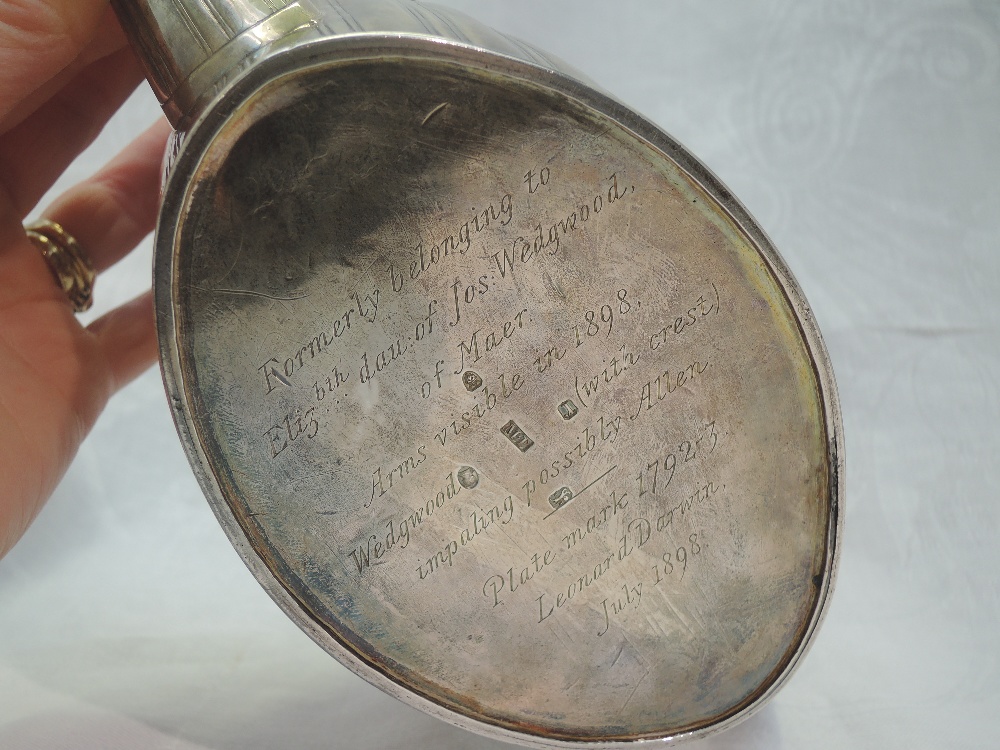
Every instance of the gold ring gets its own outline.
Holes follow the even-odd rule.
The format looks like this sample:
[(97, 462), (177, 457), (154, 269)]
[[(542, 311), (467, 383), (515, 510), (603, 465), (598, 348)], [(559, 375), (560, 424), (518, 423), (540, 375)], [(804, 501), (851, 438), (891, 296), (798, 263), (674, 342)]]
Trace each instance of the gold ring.
[(93, 302), (93, 287), (96, 276), (93, 266), (74, 237), (56, 222), (42, 219), (25, 226), (25, 231), (29, 239), (38, 247), (53, 273), (55, 279), (69, 299), (76, 313), (89, 310)]

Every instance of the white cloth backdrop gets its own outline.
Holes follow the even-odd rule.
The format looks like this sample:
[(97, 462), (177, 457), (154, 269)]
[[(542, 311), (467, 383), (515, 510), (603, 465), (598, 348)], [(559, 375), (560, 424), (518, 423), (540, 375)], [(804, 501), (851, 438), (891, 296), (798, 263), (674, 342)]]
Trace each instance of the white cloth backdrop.
[[(839, 581), (825, 625), (800, 670), (765, 710), (733, 730), (694, 746), (705, 748), (983, 748), (1000, 743), (1000, 465), (1000, 3), (996, 0), (701, 0), (646, 2), (446, 0), (448, 4), (559, 55), (671, 132), (722, 178), (769, 232), (803, 287), (827, 339), (842, 395), (848, 459), (846, 534)], [(152, 370), (114, 400), (40, 519), (0, 566), (0, 748), (244, 750), (279, 748), (500, 748), (498, 744), (445, 725), (386, 697), (329, 658), (279, 612), (230, 547), (189, 471), (171, 423), (158, 372)], [(89, 174), (157, 114), (154, 100), (144, 87), (71, 170), (64, 185)], [(96, 294), (100, 310), (128, 298), (149, 282), (149, 244), (100, 279)]]

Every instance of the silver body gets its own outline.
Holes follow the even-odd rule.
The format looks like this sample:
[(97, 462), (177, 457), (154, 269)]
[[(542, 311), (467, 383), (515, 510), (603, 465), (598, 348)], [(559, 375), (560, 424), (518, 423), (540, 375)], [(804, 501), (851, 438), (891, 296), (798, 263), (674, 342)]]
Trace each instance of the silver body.
[(787, 679), (819, 625), (833, 583), (842, 521), (843, 446), (835, 387), (820, 336), (793, 279), (761, 230), (710, 173), (664, 133), (541, 54), (463, 18), (413, 3), (142, 3), (127, 12), (164, 107), (180, 131), (157, 236), (156, 291), (164, 375), (179, 431), (207, 498), (250, 569), (290, 617), (340, 661), (394, 696), (474, 731), (541, 747), (594, 747), (704, 736), (751, 714)]

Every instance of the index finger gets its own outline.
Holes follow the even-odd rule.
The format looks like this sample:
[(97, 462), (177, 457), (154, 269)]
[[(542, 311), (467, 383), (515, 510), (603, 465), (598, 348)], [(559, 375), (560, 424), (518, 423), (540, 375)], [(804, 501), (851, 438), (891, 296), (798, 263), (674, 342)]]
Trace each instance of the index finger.
[(0, 121), (4, 121), (15, 108), (71, 64), (95, 37), (104, 15), (108, 12), (109, 0), (18, 0), (14, 2), (0, 2)]

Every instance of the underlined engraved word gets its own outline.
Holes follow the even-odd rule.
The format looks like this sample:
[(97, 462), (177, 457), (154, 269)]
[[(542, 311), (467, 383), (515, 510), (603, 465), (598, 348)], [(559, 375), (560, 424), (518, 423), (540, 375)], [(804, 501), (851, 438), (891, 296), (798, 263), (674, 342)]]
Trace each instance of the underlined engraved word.
[(668, 339), (672, 336), (680, 336), (687, 330), (709, 317), (719, 314), (721, 307), (721, 297), (716, 284), (711, 283), (713, 294), (708, 295), (703, 294), (687, 309), (686, 313), (674, 317), (671, 321), (649, 336), (649, 348), (655, 351), (666, 345)]
[(558, 458), (546, 464), (539, 472), (537, 478), (529, 479), (522, 487), (526, 504), (530, 507), (532, 500), (539, 491), (544, 494), (546, 486), (580, 462), (600, 445), (615, 442), (622, 427), (622, 417), (601, 416), (595, 424), (588, 425), (578, 434), (579, 438), (576, 445), (557, 453)]
[(397, 465), (390, 468), (386, 472), (381, 465), (372, 473), (372, 489), (370, 498), (364, 504), (365, 509), (370, 507), (376, 498), (381, 498), (395, 486), (401, 484), (427, 460), (426, 445), (420, 445), (417, 450), (416, 454), (410, 456)]
[(648, 494), (656, 494), (669, 486), (679, 465), (683, 466), (713, 453), (718, 443), (719, 437), (716, 427), (716, 421), (712, 420), (698, 433), (679, 443), (676, 450), (669, 453), (656, 455), (648, 460), (644, 469), (640, 470), (636, 477), (638, 484), (638, 494), (640, 498)]
[(469, 525), (462, 530), (458, 538), (447, 542), (444, 547), (417, 568), (420, 580), (423, 580), (440, 570), (446, 564), (451, 568), (454, 564), (454, 559), (457, 554), (476, 539), (480, 535), (496, 524), (507, 525), (514, 519), (514, 501), (512, 496), (507, 496), (504, 500), (502, 507), (495, 506), (486, 511), (475, 509), (469, 516)]
[(623, 173), (615, 172), (606, 179), (609, 185), (606, 191), (601, 192), (589, 201), (585, 201), (556, 221), (539, 222), (534, 229), (534, 233), (531, 237), (518, 236), (509, 249), (491, 255), (501, 278), (506, 278), (519, 265), (526, 265), (542, 254), (554, 255), (559, 252), (562, 240), (582, 229), (587, 222), (605, 209), (621, 201), (635, 192), (635, 186), (626, 186)]
[(352, 329), (352, 319), (355, 324), (363, 320), (373, 324), (377, 318), (380, 294), (377, 288), (363, 298), (357, 293), (352, 293), (350, 297), (354, 302), (329, 327), (316, 334), (293, 354), (282, 359), (273, 355), (258, 368), (262, 376), (265, 393), (269, 394), (280, 386), (290, 387), (293, 376), (315, 358), (328, 352), (333, 343)]
[(316, 438), (320, 427), (315, 408), (310, 408), (303, 413), (288, 414), (281, 423), (266, 430), (263, 436), (267, 439), (270, 457), (273, 459), (282, 453), (294, 442), (304, 436), (308, 439)]
[[(526, 321), (525, 316), (529, 309), (525, 308), (518, 312), (510, 321), (505, 321), (500, 329), (486, 331), (482, 328), (476, 329), (468, 339), (457, 344), (459, 363), (453, 374), (459, 374), (478, 362), (514, 336), (525, 327)], [(479, 385), (483, 384), (480, 378)]]
[(399, 293), (403, 289), (405, 273), (411, 280), (416, 280), (436, 267), (443, 264), (448, 258), (457, 255), (464, 255), (471, 249), (474, 238), (492, 226), (507, 226), (513, 218), (512, 194), (507, 193), (498, 200), (499, 206), (492, 203), (435, 244), (425, 248), (423, 240), (413, 250), (414, 258), (406, 269), (398, 268), (392, 264), (386, 269), (390, 276), (393, 291)]
[(556, 557), (556, 553), (551, 550), (547, 550), (543, 553), (536, 552), (531, 556), (529, 564), (525, 565), (516, 574), (514, 566), (509, 567), (506, 573), (495, 574), (486, 580), (482, 588), (484, 597), (492, 600), (492, 607), (500, 606), (504, 601), (500, 593), (506, 592), (512, 594), (521, 586), (525, 585), (546, 567), (552, 564)]
[(359, 575), (374, 564), (379, 564), (387, 553), (396, 548), (403, 549), (407, 547), (414, 533), (436, 510), (440, 510), (462, 491), (463, 485), (457, 482), (454, 470), (446, 476), (444, 486), (433, 496), (428, 498), (425, 503), (398, 517), (385, 522), (385, 537), (380, 536), (381, 532), (369, 534), (364, 543), (351, 550), (346, 556), (353, 560)]
[(653, 380), (646, 383), (642, 388), (635, 413), (630, 416), (630, 420), (634, 420), (655, 407), (664, 399), (683, 387), (688, 383), (697, 380), (708, 368), (710, 363), (707, 359), (703, 362), (695, 361), (683, 368), (675, 371), (665, 370)]

